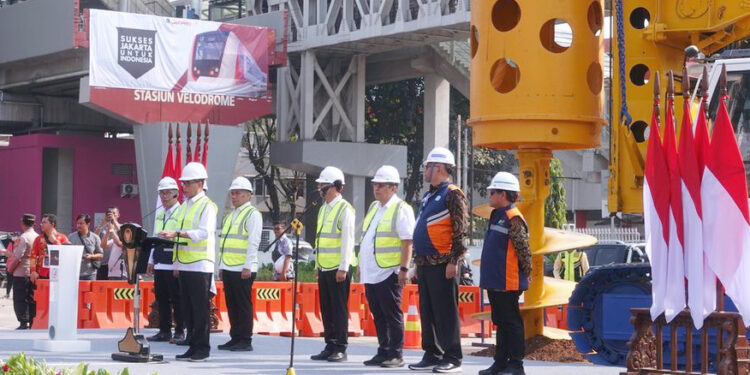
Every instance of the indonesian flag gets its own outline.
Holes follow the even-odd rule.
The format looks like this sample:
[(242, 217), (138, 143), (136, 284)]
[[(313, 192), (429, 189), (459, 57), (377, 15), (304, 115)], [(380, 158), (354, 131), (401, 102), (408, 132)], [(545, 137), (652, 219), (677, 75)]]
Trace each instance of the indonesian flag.
[(712, 311), (705, 311), (703, 271), (704, 267), (702, 225), (702, 216), (700, 190), (700, 181), (699, 168), (693, 136), (689, 100), (685, 98), (682, 123), (680, 132), (679, 153), (679, 168), (681, 180), (681, 190), (684, 233), (684, 253), (685, 275), (688, 280), (688, 305), (695, 327), (700, 329), (706, 316)]
[(745, 169), (723, 98), (719, 102), (719, 106), (702, 179), (701, 196), (703, 202), (704, 240), (706, 255), (710, 266), (724, 286), (727, 294), (733, 301), (745, 321), (750, 323), (750, 254), (747, 250), (750, 246), (750, 220), (748, 212), (748, 196)]
[[(702, 181), (708, 153), (710, 150), (708, 131), (708, 122), (706, 116), (706, 101), (704, 98), (701, 102), (695, 129), (695, 147), (698, 170), (699, 181)], [(717, 278), (713, 271), (710, 267), (707, 256), (707, 237), (702, 235), (703, 239), (702, 253), (703, 252), (703, 289), (704, 317), (716, 309), (716, 290)], [(706, 224), (702, 219), (703, 229), (704, 233)]]
[(669, 230), (667, 280), (665, 300), (664, 299), (665, 318), (668, 323), (684, 309), (686, 304), (685, 297), (685, 285), (684, 254), (683, 250), (684, 236), (682, 197), (682, 181), (680, 175), (680, 169), (676, 146), (676, 141), (674, 111), (674, 101), (670, 98), (667, 103), (666, 118), (663, 143), (669, 171)]
[(667, 271), (667, 262), (669, 231), (669, 171), (660, 136), (656, 110), (653, 112), (651, 121), (645, 173), (643, 193), (646, 242), (646, 251), (651, 263), (652, 273), (652, 305), (650, 310), (653, 321), (664, 312), (664, 301), (666, 293)]
[(173, 171), (173, 178), (178, 181), (179, 193), (179, 201), (182, 202), (183, 200), (183, 192), (181, 183), (179, 183), (179, 179), (182, 173), (182, 153), (181, 138), (179, 128), (179, 124), (177, 124), (177, 131), (176, 144), (175, 146), (176, 150), (176, 154), (174, 166)]

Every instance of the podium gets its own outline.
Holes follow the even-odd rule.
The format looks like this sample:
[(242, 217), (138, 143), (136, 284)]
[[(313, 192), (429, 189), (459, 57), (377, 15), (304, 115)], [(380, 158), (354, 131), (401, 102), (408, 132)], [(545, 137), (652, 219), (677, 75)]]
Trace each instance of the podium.
[(80, 267), (83, 251), (83, 246), (64, 245), (47, 245), (47, 256), (49, 260), (50, 277), (49, 282), (49, 316), (48, 339), (34, 341), (34, 349), (42, 351), (59, 352), (90, 352), (90, 341), (77, 340), (78, 304), (78, 292)]

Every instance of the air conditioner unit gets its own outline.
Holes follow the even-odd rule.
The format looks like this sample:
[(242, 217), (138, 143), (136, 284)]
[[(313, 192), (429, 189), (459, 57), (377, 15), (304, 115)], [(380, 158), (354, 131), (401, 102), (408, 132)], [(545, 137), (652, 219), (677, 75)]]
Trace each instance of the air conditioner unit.
[(131, 184), (127, 183), (125, 184), (121, 184), (120, 189), (120, 194), (122, 198), (129, 197), (134, 197), (138, 196), (139, 191), (138, 186), (137, 184)]

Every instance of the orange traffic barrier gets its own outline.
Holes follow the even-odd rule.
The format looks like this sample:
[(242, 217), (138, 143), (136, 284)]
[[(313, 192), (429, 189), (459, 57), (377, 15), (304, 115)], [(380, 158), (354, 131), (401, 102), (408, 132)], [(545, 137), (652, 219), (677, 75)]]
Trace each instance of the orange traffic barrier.
[(348, 303), (349, 309), (348, 314), (349, 312), (348, 335), (350, 336), (357, 337), (362, 336), (362, 318), (364, 315), (364, 304), (366, 300), (364, 284), (358, 284), (352, 283), (350, 287), (350, 291)]
[[(49, 320), (49, 294), (50, 292), (48, 279), (39, 279), (36, 284), (36, 289), (34, 293), (34, 297), (36, 304), (36, 315), (34, 318), (32, 325), (32, 329), (47, 329)], [(77, 328), (85, 328), (85, 323), (90, 319), (90, 315), (89, 311), (81, 298), (82, 294), (89, 291), (91, 282), (89, 281), (79, 281), (78, 304), (78, 317)]]
[(361, 327), (363, 330), (363, 336), (376, 336), (377, 332), (371, 307), (365, 293), (363, 300), (363, 304), (362, 309), (363, 313), (361, 319)]
[(553, 306), (545, 308), (545, 313), (546, 317), (545, 326), (567, 330), (567, 305), (560, 306)]
[(490, 328), (489, 322), (483, 322), (472, 317), (472, 314), (481, 312), (481, 308), (480, 299), (482, 298), (479, 292), (479, 287), (475, 286), (459, 286), (459, 298), (458, 305), (461, 324), (461, 333), (462, 337), (467, 337), (470, 335), (481, 336), (482, 326), (484, 324), (486, 333)]
[(324, 329), (320, 312), (320, 304), (318, 296), (318, 287), (317, 283), (300, 283), (298, 299), (299, 315), (297, 323), (299, 330), (299, 335), (309, 337), (318, 337), (323, 335)]
[(254, 333), (276, 335), (285, 334), (290, 335), (292, 330), (292, 297), (293, 287), (291, 283), (285, 282), (254, 282), (251, 297), (253, 303), (254, 321)]
[(404, 349), (421, 349), (421, 327), (419, 314), (415, 295), (411, 293), (405, 326)]

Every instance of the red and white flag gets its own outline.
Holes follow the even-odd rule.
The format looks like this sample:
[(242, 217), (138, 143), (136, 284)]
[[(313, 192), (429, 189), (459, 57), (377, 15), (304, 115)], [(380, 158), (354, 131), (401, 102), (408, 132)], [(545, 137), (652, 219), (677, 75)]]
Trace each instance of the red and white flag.
[[(698, 175), (699, 181), (702, 181), (708, 153), (710, 150), (710, 144), (708, 132), (708, 123), (706, 115), (706, 97), (701, 102), (695, 129), (695, 137), (694, 141), (696, 158), (698, 166)], [(702, 235), (703, 239), (702, 253), (703, 251), (703, 284), (702, 288), (703, 294), (703, 314), (704, 318), (716, 309), (716, 289), (717, 279), (708, 262), (706, 250), (706, 237)], [(703, 231), (705, 231), (705, 225), (702, 218), (703, 211), (701, 203), (701, 220), (704, 227)]]
[(667, 281), (664, 305), (664, 312), (667, 324), (686, 307), (685, 294), (684, 244), (683, 208), (682, 203), (682, 181), (680, 175), (679, 159), (677, 155), (674, 110), (674, 99), (668, 99), (667, 104), (663, 144), (669, 171), (669, 228)]
[(685, 99), (680, 133), (679, 150), (679, 158), (684, 236), (684, 263), (685, 275), (688, 280), (688, 304), (694, 325), (698, 330), (702, 327), (704, 319), (711, 311), (705, 311), (703, 271), (704, 267), (702, 225), (702, 215), (700, 191), (700, 174), (693, 134), (689, 100)]
[(750, 219), (748, 211), (748, 195), (745, 168), (723, 97), (719, 105), (702, 180), (701, 197), (703, 202), (704, 240), (706, 255), (710, 266), (724, 286), (727, 294), (732, 300), (745, 321), (750, 323), (750, 251)]
[(652, 305), (650, 309), (652, 321), (664, 312), (664, 300), (666, 295), (669, 228), (669, 171), (659, 131), (658, 115), (656, 109), (652, 115), (645, 171), (643, 194), (646, 243), (646, 251), (651, 263), (652, 273)]

